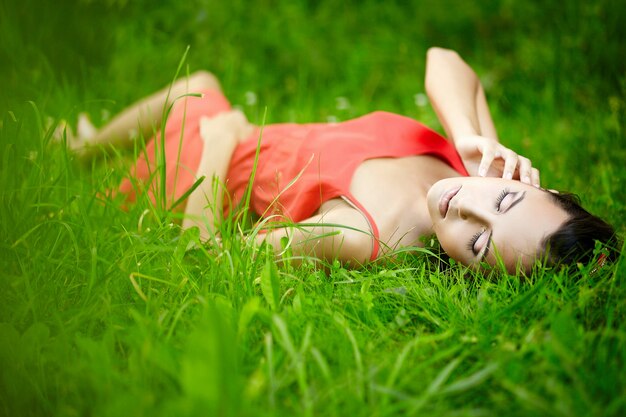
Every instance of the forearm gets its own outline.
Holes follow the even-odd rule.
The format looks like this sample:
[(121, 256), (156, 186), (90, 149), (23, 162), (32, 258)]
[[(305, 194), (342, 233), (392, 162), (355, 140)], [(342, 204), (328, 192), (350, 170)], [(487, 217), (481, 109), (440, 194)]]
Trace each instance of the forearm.
[(462, 59), (456, 52), (439, 48), (430, 48), (427, 54), (427, 63), (425, 84), (427, 93), (434, 109), (448, 136), (452, 140), (465, 135), (482, 135), (495, 138), (495, 130), (493, 126), (481, 84), (475, 73)]
[(297, 259), (311, 257), (331, 262), (336, 259), (343, 263), (349, 263), (357, 265), (363, 264), (369, 261), (373, 250), (373, 237), (369, 230), (369, 225), (360, 212), (350, 207), (345, 207), (343, 203), (328, 211), (315, 215), (298, 223), (288, 226), (277, 228), (256, 236), (256, 240), (259, 245), (264, 242), (272, 246), (275, 252), (279, 253), (283, 248), (282, 240), (286, 237), (292, 256)]

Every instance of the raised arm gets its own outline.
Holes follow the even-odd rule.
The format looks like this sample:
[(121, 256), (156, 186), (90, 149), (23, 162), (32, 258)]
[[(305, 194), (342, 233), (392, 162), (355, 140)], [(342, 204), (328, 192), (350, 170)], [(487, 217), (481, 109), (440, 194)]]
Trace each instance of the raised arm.
[(439, 48), (430, 48), (427, 53), (427, 61), (425, 87), (432, 105), (448, 136), (454, 143), (470, 174), (476, 176), (499, 176), (519, 179), (523, 182), (539, 186), (539, 171), (532, 167), (530, 160), (516, 153), (499, 143), (497, 133), (491, 117), (483, 88), (476, 74), (455, 51)]
[(474, 71), (469, 67), (455, 51), (435, 47), (428, 49), (425, 87), (432, 104), (447, 134), (453, 141), (457, 138), (467, 135), (479, 135), (492, 138), (497, 140), (497, 134), (489, 112), (482, 86)]

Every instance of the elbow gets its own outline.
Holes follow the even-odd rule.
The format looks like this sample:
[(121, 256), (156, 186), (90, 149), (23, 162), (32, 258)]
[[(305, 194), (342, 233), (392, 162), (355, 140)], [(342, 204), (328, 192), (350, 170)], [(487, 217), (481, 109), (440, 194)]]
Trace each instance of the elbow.
[(358, 231), (345, 229), (347, 230), (342, 230), (336, 237), (334, 244), (338, 246), (338, 250), (335, 250), (335, 256), (342, 264), (361, 265), (370, 261), (373, 245), (372, 241), (373, 237), (366, 233)]

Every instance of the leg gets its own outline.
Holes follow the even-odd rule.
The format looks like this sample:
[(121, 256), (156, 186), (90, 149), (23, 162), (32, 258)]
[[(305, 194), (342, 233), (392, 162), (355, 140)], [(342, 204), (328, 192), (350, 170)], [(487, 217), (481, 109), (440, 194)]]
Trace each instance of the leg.
[(169, 86), (133, 104), (116, 116), (107, 124), (97, 131), (85, 121), (84, 116), (79, 121), (78, 137), (69, 145), (74, 149), (81, 150), (83, 155), (91, 154), (94, 148), (103, 145), (111, 145), (121, 147), (129, 146), (133, 143), (130, 140), (134, 134), (139, 133), (150, 136), (153, 126), (160, 124), (164, 108), (169, 105), (178, 97), (185, 94), (207, 89), (215, 89), (220, 90), (220, 86), (216, 78), (211, 73), (204, 71), (198, 71), (187, 77), (177, 80), (171, 87)]

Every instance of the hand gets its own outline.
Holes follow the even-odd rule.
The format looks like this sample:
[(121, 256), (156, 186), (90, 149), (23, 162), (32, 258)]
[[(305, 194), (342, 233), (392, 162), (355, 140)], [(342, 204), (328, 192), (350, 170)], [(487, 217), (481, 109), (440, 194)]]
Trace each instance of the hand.
[(238, 110), (232, 110), (230, 111), (222, 112), (212, 117), (202, 117), (200, 121), (200, 132), (202, 139), (206, 142), (215, 136), (233, 135), (238, 142), (240, 142), (248, 137), (252, 133), (253, 127), (247, 120), (244, 114)]
[(540, 175), (538, 170), (532, 166), (531, 161), (499, 143), (497, 140), (477, 135), (468, 135), (455, 138), (455, 146), (465, 165), (470, 175), (483, 177), (487, 176), (496, 177), (501, 177), (507, 179), (518, 179), (524, 183), (539, 187), (540, 183)]

